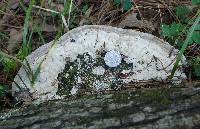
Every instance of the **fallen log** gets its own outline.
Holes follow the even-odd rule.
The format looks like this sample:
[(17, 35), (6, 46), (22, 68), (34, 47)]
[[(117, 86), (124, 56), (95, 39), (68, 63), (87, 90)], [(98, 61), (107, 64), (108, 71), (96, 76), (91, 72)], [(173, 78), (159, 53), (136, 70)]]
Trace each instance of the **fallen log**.
[(65, 129), (76, 128), (80, 129), (84, 128), (91, 129), (122, 129), (120, 128), (131, 129), (133, 128), (138, 129), (198, 129), (200, 128), (200, 86), (199, 84), (195, 87), (187, 87), (183, 88), (177, 87), (166, 88), (136, 89), (121, 91), (117, 91), (109, 93), (100, 93), (91, 95), (87, 95), (76, 97), (69, 98), (65, 100), (58, 100), (50, 101), (43, 103), (39, 105), (31, 105), (27, 107), (16, 108), (11, 110), (2, 112), (0, 115), (0, 129), (46, 129), (61, 128)]

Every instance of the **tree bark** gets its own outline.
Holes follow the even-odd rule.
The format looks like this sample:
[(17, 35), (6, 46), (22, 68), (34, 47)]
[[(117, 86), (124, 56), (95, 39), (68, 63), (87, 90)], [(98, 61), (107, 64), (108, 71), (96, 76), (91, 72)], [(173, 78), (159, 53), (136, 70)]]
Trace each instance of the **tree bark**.
[(134, 129), (200, 129), (200, 88), (196, 87), (191, 88), (176, 88), (171, 88), (142, 89), (135, 89), (124, 91), (117, 91), (109, 93), (101, 93), (93, 95), (70, 98), (67, 100), (63, 100), (51, 101), (37, 105), (31, 105), (25, 108), (25, 107), (2, 112), (0, 115), (0, 129), (69, 129), (83, 129), (81, 128), (90, 129)]

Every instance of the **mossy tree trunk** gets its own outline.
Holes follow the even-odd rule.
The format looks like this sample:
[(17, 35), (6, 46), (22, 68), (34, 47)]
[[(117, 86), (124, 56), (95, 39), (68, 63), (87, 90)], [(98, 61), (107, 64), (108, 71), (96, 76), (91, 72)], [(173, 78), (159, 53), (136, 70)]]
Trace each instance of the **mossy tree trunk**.
[(145, 89), (141, 89), (108, 93), (93, 95), (77, 98), (70, 98), (70, 100), (63, 100), (47, 102), (36, 106), (30, 106), (25, 108), (13, 109), (2, 113), (0, 119), (0, 129), (49, 129), (53, 128), (66, 129), (82, 128), (91, 129), (96, 129), (100, 128), (105, 129), (121, 129), (119, 128), (130, 129), (134, 128), (137, 129), (195, 129), (200, 129), (200, 90), (197, 86), (196, 88), (167, 88)]

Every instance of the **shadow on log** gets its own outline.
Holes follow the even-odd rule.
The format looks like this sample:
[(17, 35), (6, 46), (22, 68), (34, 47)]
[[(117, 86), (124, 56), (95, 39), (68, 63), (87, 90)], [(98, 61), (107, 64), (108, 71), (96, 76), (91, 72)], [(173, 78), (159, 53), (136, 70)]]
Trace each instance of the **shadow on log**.
[(59, 129), (83, 129), (81, 128), (90, 129), (134, 129), (200, 129), (200, 88), (177, 88), (173, 87), (173, 88), (140, 89), (131, 90), (127, 91), (116, 91), (112, 93), (105, 93), (94, 95), (71, 98), (68, 100), (63, 100), (51, 101), (35, 106), (32, 105), (25, 108), (20, 108), (2, 112), (0, 118), (0, 129), (52, 129), (54, 128)]

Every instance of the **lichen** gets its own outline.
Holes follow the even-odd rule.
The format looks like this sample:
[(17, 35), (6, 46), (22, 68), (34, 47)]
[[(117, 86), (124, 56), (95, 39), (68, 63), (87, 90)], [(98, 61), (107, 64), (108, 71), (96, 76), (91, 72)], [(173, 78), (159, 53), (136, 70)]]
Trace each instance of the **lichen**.
[[(92, 56), (88, 53), (83, 53), (83, 55), (78, 55), (76, 60), (74, 61), (66, 60), (66, 64), (64, 70), (60, 73), (59, 73), (57, 78), (59, 82), (58, 85), (58, 90), (57, 94), (60, 95), (74, 95), (79, 92), (79, 88), (81, 90), (99, 91), (113, 89), (117, 89), (122, 87), (125, 83), (123, 83), (123, 79), (125, 79), (131, 71), (133, 67), (133, 63), (126, 63), (126, 62), (123, 55), (120, 55), (121, 59), (120, 60), (120, 64), (115, 67), (109, 67), (104, 60), (103, 60), (106, 54), (106, 50), (101, 50), (103, 51), (99, 51), (99, 56), (96, 58), (92, 58)], [(124, 70), (130, 71), (129, 72), (125, 74)]]

